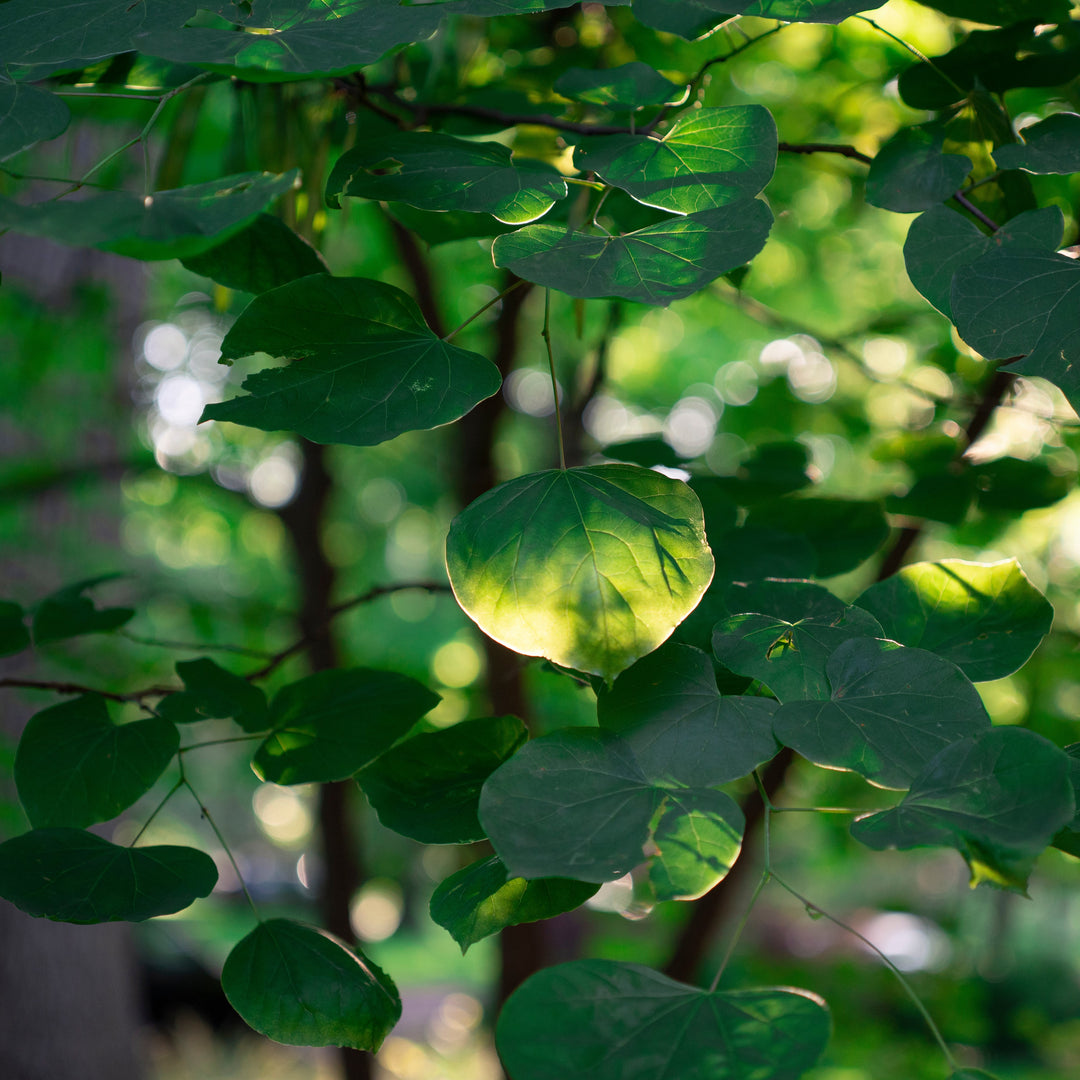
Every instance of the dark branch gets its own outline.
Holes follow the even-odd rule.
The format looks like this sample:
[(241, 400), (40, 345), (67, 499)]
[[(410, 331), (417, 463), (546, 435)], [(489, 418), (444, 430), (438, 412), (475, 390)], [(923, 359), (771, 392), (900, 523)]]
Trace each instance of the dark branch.
[(842, 144), (817, 143), (795, 144), (780, 142), (778, 148), (780, 152), (798, 154), (831, 153), (846, 157), (868, 165), (872, 163), (873, 158), (859, 151), (853, 146)]

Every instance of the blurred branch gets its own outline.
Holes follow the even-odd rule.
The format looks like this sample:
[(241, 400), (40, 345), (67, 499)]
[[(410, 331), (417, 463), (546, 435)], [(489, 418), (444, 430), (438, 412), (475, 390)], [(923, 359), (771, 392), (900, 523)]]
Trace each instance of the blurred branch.
[(160, 697), (174, 693), (177, 688), (169, 687), (150, 687), (137, 691), (118, 693), (80, 684), (58, 681), (39, 680), (14, 677), (0, 678), (0, 688), (19, 688), (49, 690), (62, 694), (93, 694), (109, 700), (125, 703), (132, 702), (142, 704), (144, 699), (150, 697)]
[(868, 165), (872, 163), (873, 158), (859, 151), (853, 146), (842, 144), (817, 143), (795, 144), (780, 142), (777, 149), (781, 152), (796, 154), (830, 153), (846, 157)]

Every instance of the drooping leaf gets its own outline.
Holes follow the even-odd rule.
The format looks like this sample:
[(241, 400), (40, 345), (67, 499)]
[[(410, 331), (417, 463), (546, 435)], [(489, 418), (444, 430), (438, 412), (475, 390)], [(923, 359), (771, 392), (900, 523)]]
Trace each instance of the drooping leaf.
[(1010, 243), (1054, 252), (1060, 244), (1064, 227), (1064, 220), (1059, 209), (1053, 206), (1023, 213), (1007, 222), (993, 234), (987, 235), (972, 221), (944, 206), (935, 206), (911, 223), (904, 247), (904, 256), (909, 277), (921, 294), (946, 317), (951, 318), (951, 293), (954, 274), (986, 253)]
[(448, 931), (464, 952), (473, 944), (508, 926), (547, 919), (578, 907), (598, 891), (598, 885), (561, 878), (510, 878), (501, 860), (493, 856), (474, 863), (448, 877), (435, 888), (430, 901), (431, 919)]
[(934, 654), (921, 649), (894, 647), (866, 638), (856, 638), (838, 645), (825, 665), (833, 697), (826, 701), (799, 701), (783, 704), (776, 714), (773, 731), (779, 740), (818, 765), (857, 772), (878, 787), (906, 789), (940, 748), (987, 729), (990, 722), (977, 691), (956, 666)]
[(773, 176), (777, 155), (776, 125), (767, 109), (757, 104), (698, 109), (678, 120), (663, 137), (626, 135), (593, 136), (580, 142), (575, 151), (575, 164), (583, 171), (594, 171), (606, 182), (624, 190), (644, 204), (688, 215), (737, 202), (760, 192)]
[[(679, 778), (683, 783), (711, 785), (747, 775), (778, 752), (772, 732), (772, 718), (777, 706), (771, 699), (720, 695), (710, 657), (694, 647), (669, 642), (635, 663), (617, 678), (610, 690), (598, 694), (598, 714), (601, 727), (620, 734), (632, 744), (637, 760), (650, 775), (661, 775), (673, 754), (681, 764)], [(699, 754), (701, 770), (696, 774), (688, 765)]]
[(138, 921), (179, 911), (211, 892), (219, 876), (212, 858), (197, 849), (179, 846), (120, 847), (96, 835), (73, 828), (45, 828), (30, 831), (0, 844), (0, 895), (30, 915), (66, 922), (87, 924), (114, 921)]
[(686, 92), (686, 85), (673, 83), (647, 64), (636, 60), (613, 68), (595, 70), (590, 68), (572, 67), (563, 72), (555, 82), (553, 88), (556, 93), (576, 101), (608, 107), (615, 110), (627, 110), (679, 100)]
[(693, 293), (717, 277), (751, 260), (765, 244), (772, 222), (772, 214), (761, 199), (745, 199), (718, 208), (671, 219), (621, 235), (581, 231), (568, 233), (565, 226), (536, 223), (497, 238), (492, 248), (495, 263), (536, 284), (551, 287), (575, 297), (615, 297), (662, 306)]
[(942, 203), (960, 189), (974, 165), (967, 156), (944, 152), (945, 130), (941, 123), (932, 123), (901, 130), (881, 148), (871, 164), (866, 183), (866, 200), (872, 205), (899, 212), (925, 210)]
[(881, 623), (887, 636), (903, 644), (929, 650), (955, 663), (973, 682), (1005, 677), (1022, 667), (1048, 631), (1053, 619), (1053, 607), (1030, 582), (1014, 558), (988, 565), (951, 559), (910, 565), (889, 578), (870, 586), (855, 602), (872, 613)]
[(491, 637), (525, 655), (541, 655), (566, 667), (611, 678), (666, 639), (678, 623), (695, 607), (713, 575), (713, 559), (704, 537), (701, 506), (687, 485), (652, 471), (624, 465), (603, 465), (525, 475), (491, 490), (467, 507), (452, 523), (447, 540), (447, 563), (451, 584), (462, 608)]
[(286, 919), (276, 918), (262, 922), (232, 949), (222, 969), (221, 985), (231, 1005), (253, 1029), (277, 1042), (305, 1046), (342, 1046), (375, 1052), (401, 1016), (401, 1001), (393, 981), (357, 949), (349, 947), (327, 932)]
[(216, 180), (160, 192), (144, 197), (131, 192), (111, 191), (97, 193), (77, 201), (50, 201), (25, 206), (0, 196), (0, 227), (74, 246), (90, 246), (144, 260), (156, 260), (196, 256), (231, 236), (294, 183), (296, 169), (284, 174), (250, 173), (227, 176)]
[(149, 790), (172, 760), (180, 741), (175, 725), (164, 719), (153, 717), (118, 726), (112, 722), (104, 699), (94, 694), (87, 694), (36, 713), (28, 722), (18, 743), (14, 771), (19, 798), (33, 827), (68, 826), (79, 828), (114, 818)]
[(243, 385), (249, 394), (205, 407), (203, 419), (233, 422), (269, 431), (292, 430), (320, 444), (373, 445), (408, 431), (431, 428), (455, 421), (500, 388), (496, 366), (478, 354), (440, 340), (427, 326), (414, 300), (394, 287), (363, 278), (338, 278), (320, 274), (300, 279), (254, 298), (228, 333), (222, 345), (223, 361), (262, 352), (291, 360), (287, 365), (250, 374)]
[(262, 779), (281, 784), (324, 782), (347, 779), (396, 743), (426, 713), (438, 703), (440, 697), (415, 680), (393, 672), (356, 668), (320, 672), (283, 687), (273, 698), (269, 712), (271, 732), (257, 750), (251, 765)]
[(82, 594), (87, 590), (117, 575), (109, 574), (81, 581), (64, 587), (42, 600), (35, 609), (32, 626), (34, 642), (39, 645), (86, 634), (112, 631), (128, 622), (135, 614), (133, 609), (120, 607), (97, 610), (92, 599)]
[(1067, 174), (1080, 172), (1080, 114), (1061, 112), (1024, 128), (1022, 132), (1023, 144), (1009, 144), (996, 148), (993, 155), (996, 164), (1003, 169), (1021, 169), (1028, 172), (1042, 174)]
[(70, 119), (70, 111), (62, 99), (49, 91), (36, 87), (0, 79), (0, 162), (37, 143), (55, 138), (66, 130)]
[(0, 601), (0, 656), (5, 656), (17, 653), (30, 646), (31, 642), (30, 636), (25, 623), (25, 613), (21, 605), (10, 601)]
[(182, 264), (193, 272), (207, 277), (228, 288), (257, 294), (271, 290), (301, 277), (328, 272), (327, 267), (318, 253), (279, 218), (261, 212), (251, 223), (228, 239), (201, 254), (181, 259)]
[(1072, 820), (1066, 823), (1053, 838), (1052, 845), (1080, 859), (1080, 742), (1065, 747), (1065, 752), (1069, 759), (1070, 765), (1069, 774), (1077, 810)]
[(498, 142), (476, 143), (433, 132), (406, 132), (362, 142), (342, 155), (331, 170), (326, 189), (326, 201), (332, 207), (339, 208), (341, 196), (402, 202), (423, 210), (486, 213), (505, 223), (522, 224), (538, 219), (567, 194), (567, 184), (557, 169), (540, 160), (512, 159), (510, 150)]
[(266, 698), (262, 690), (242, 677), (226, 670), (207, 657), (178, 663), (175, 669), (185, 684), (185, 690), (163, 698), (158, 706), (158, 713), (175, 723), (189, 723), (211, 718), (231, 718), (245, 731), (254, 733), (266, 730), (269, 725)]
[(481, 786), (488, 776), (528, 739), (527, 729), (519, 718), (508, 716), (465, 721), (444, 730), (415, 736), (389, 751), (357, 774), (356, 780), (375, 809), (383, 826), (426, 844), (458, 844), (478, 842), (485, 837), (477, 816)]
[(518, 1080), (556, 1080), (588, 1076), (596, 1080), (751, 1080), (795, 1080), (818, 1061), (830, 1037), (830, 1019), (824, 1001), (807, 991), (772, 988), (720, 991), (688, 986), (641, 965), (605, 960), (580, 960), (547, 968), (532, 976), (510, 996), (499, 1017), (495, 1042), (508, 1072)]
[(752, 0), (748, 3), (737, 0), (634, 0), (634, 16), (645, 25), (673, 33), (690, 40), (704, 36), (734, 16), (740, 14), (787, 21), (838, 23), (855, 13), (880, 7), (884, 0)]
[(718, 621), (712, 635), (712, 650), (721, 663), (734, 672), (761, 680), (781, 702), (824, 700), (831, 694), (826, 674), (829, 657), (845, 642), (854, 638), (876, 638), (884, 636), (878, 621), (860, 608), (849, 607), (823, 587), (805, 581), (765, 580), (745, 586), (733, 584), (723, 596), (727, 610), (740, 612)]
[[(728, 770), (699, 740), (668, 739), (669, 754), (662, 755), (662, 731), (654, 741), (646, 729), (638, 729), (632, 739), (599, 729), (565, 729), (531, 741), (489, 777), (480, 796), (480, 821), (509, 874), (525, 877), (567, 877), (597, 883), (619, 879), (640, 863), (649, 861), (649, 880), (658, 899), (691, 899), (704, 893), (724, 877), (738, 855), (745, 821), (737, 805), (717, 787)], [(645, 747), (640, 761), (634, 744)]]
[(973, 885), (986, 881), (1024, 893), (1032, 865), (1057, 831), (1074, 817), (1075, 807), (1069, 757), (1046, 739), (1027, 729), (1001, 726), (945, 746), (913, 780), (911, 788), (898, 807), (858, 819), (850, 829), (855, 838), (875, 849), (947, 846), (958, 849), (971, 868)]

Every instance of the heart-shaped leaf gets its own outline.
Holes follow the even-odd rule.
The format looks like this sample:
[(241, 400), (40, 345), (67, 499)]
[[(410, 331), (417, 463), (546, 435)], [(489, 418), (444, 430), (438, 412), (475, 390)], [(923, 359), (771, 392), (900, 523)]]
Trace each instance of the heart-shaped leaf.
[(498, 857), (493, 856), (471, 864), (447, 878), (436, 887), (429, 902), (432, 920), (447, 930), (464, 952), (473, 944), (508, 926), (547, 919), (578, 907), (598, 891), (598, 885), (561, 878), (537, 878), (509, 877), (504, 865)]
[(1006, 144), (993, 151), (995, 163), (1002, 169), (1019, 169), (1038, 174), (1068, 174), (1080, 172), (1080, 114), (1062, 111), (1022, 129), (1023, 144)]
[(388, 976), (362, 954), (326, 932), (286, 919), (273, 919), (261, 923), (232, 949), (222, 969), (221, 985), (231, 1005), (253, 1029), (283, 1044), (311, 1046), (342, 1046), (375, 1052), (401, 1016), (401, 1001), (395, 986)]
[(0, 844), (0, 895), (30, 915), (81, 924), (115, 921), (142, 921), (151, 917), (175, 913), (211, 892), (217, 880), (217, 870), (211, 857), (193, 848), (176, 846), (120, 847), (96, 835), (73, 828), (36, 829)]
[(687, 485), (652, 471), (623, 465), (603, 465), (530, 474), (505, 483), (481, 496), (453, 520), (447, 540), (447, 563), (451, 585), (462, 608), (490, 637), (526, 655), (541, 655), (566, 667), (611, 678), (666, 639), (677, 624), (696, 606), (713, 574), (713, 558), (705, 541), (700, 503)]
[(153, 717), (118, 726), (112, 722), (104, 699), (91, 693), (36, 713), (27, 724), (20, 739), (16, 755), (14, 773), (21, 802), (32, 825), (83, 827), (115, 817), (149, 790), (171, 761), (180, 743), (176, 727), (167, 720)]
[(257, 750), (251, 765), (262, 779), (281, 784), (327, 782), (349, 778), (395, 744), (411, 727), (441, 699), (416, 680), (395, 673), (361, 668), (320, 672), (284, 687), (273, 698), (268, 715), (271, 732)]
[(442, 341), (427, 326), (414, 300), (394, 287), (363, 278), (338, 278), (320, 274), (302, 278), (256, 297), (240, 316), (222, 343), (222, 359), (227, 361), (259, 352), (290, 359), (286, 366), (263, 370), (248, 377), (243, 384), (250, 394), (206, 407), (202, 419), (232, 422), (268, 431), (291, 430), (321, 444), (374, 445), (408, 431), (431, 428), (455, 421), (499, 389), (500, 380), (496, 366), (480, 355)]
[(972, 681), (996, 680), (1015, 672), (1026, 662), (1050, 628), (1053, 618), (1053, 607), (1030, 582), (1014, 558), (987, 565), (954, 559), (909, 565), (891, 577), (868, 588), (855, 603), (873, 614), (881, 623), (887, 636), (905, 645), (923, 648), (954, 662)]
[(157, 712), (175, 723), (195, 722), (210, 718), (231, 718), (245, 731), (254, 733), (266, 730), (268, 725), (266, 697), (262, 690), (240, 676), (226, 670), (207, 657), (196, 660), (176, 663), (176, 671), (185, 684), (185, 690), (162, 698)]
[(62, 99), (46, 90), (16, 82), (7, 82), (0, 79), (0, 162), (37, 143), (55, 138), (66, 130), (70, 119), (70, 111)]
[(686, 85), (673, 83), (647, 64), (636, 60), (616, 67), (597, 70), (588, 68), (572, 67), (563, 72), (555, 82), (553, 88), (559, 94), (570, 99), (617, 110), (631, 110), (647, 105), (657, 105), (678, 100), (686, 94)]
[(1061, 827), (1073, 819), (1075, 807), (1069, 756), (1044, 738), (1026, 729), (1001, 727), (953, 743), (942, 749), (913, 781), (909, 792), (897, 807), (858, 819), (850, 829), (855, 838), (875, 849), (950, 846), (960, 851), (971, 868), (973, 886), (983, 880), (1024, 893), (1032, 864)]
[(961, 188), (974, 165), (967, 156), (944, 152), (945, 130), (942, 124), (936, 122), (901, 130), (881, 148), (871, 164), (866, 183), (866, 201), (872, 205), (899, 212), (926, 210), (943, 202)]
[(607, 960), (584, 960), (553, 966), (532, 976), (512, 994), (501, 1012), (496, 1030), (496, 1044), (508, 1072), (518, 1080), (557, 1080), (588, 1076), (596, 1080), (766, 1080), (795, 1080), (818, 1061), (830, 1037), (830, 1018), (824, 1002), (806, 990), (759, 988), (731, 991), (711, 991), (682, 984), (644, 966)]
[(35, 609), (33, 620), (33, 637), (36, 644), (43, 644), (91, 633), (109, 632), (127, 623), (135, 614), (134, 609), (119, 607), (98, 610), (91, 599), (83, 595), (85, 591), (118, 575), (109, 574), (85, 580), (66, 586), (42, 600)]
[(825, 663), (832, 696), (828, 701), (797, 701), (785, 704), (776, 713), (773, 731), (779, 740), (818, 765), (858, 772), (878, 787), (907, 788), (931, 758), (944, 746), (985, 730), (991, 724), (976, 689), (956, 666), (922, 649), (895, 647), (867, 638), (856, 638), (840, 644)]

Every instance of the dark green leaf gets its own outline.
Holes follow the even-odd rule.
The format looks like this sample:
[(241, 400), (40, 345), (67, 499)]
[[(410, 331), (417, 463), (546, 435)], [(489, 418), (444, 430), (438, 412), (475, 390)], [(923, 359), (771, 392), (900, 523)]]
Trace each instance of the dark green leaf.
[(96, 923), (114, 921), (138, 921), (179, 911), (211, 892), (217, 880), (217, 870), (211, 857), (193, 848), (177, 846), (120, 847), (96, 835), (71, 828), (36, 829), (0, 844), (0, 895), (30, 915), (71, 923)]
[(428, 245), (433, 246), (465, 239), (496, 236), (514, 230), (514, 227), (498, 221), (490, 215), (454, 211), (440, 212), (421, 211), (404, 203), (390, 203), (385, 208), (389, 215), (421, 238)]
[(995, 680), (1015, 672), (1026, 662), (1050, 628), (1053, 618), (1053, 608), (1030, 582), (1014, 558), (989, 565), (954, 559), (908, 565), (891, 577), (869, 587), (855, 603), (873, 614), (881, 623), (887, 636), (903, 644), (929, 650), (956, 664), (973, 681)]
[(66, 130), (70, 119), (70, 111), (62, 99), (47, 91), (33, 86), (0, 80), (0, 162), (37, 143), (55, 138)]
[(34, 611), (33, 624), (33, 637), (36, 644), (43, 644), (86, 634), (112, 631), (128, 622), (135, 614), (134, 609), (120, 608), (96, 609), (92, 600), (82, 594), (89, 589), (118, 575), (109, 574), (81, 581), (61, 589), (42, 600)]
[(180, 259), (184, 266), (229, 288), (257, 294), (276, 288), (298, 278), (327, 272), (327, 268), (318, 253), (279, 218), (261, 212), (251, 223), (225, 241), (198, 255)]
[(695, 607), (713, 575), (713, 559), (704, 537), (701, 506), (687, 485), (652, 471), (625, 465), (603, 465), (527, 475), (505, 483), (477, 499), (452, 522), (447, 541), (447, 567), (456, 598), (469, 616), (491, 637), (525, 655), (541, 655), (563, 666), (611, 678), (666, 639), (678, 623)]
[(607, 960), (582, 960), (547, 968), (529, 978), (505, 1003), (495, 1032), (499, 1054), (514, 1080), (562, 1080), (583, 1077), (602, 1080), (795, 1080), (818, 1061), (830, 1037), (830, 1019), (824, 1001), (806, 991), (766, 988), (727, 991), (711, 991), (682, 984), (644, 966)]
[(548, 919), (579, 906), (597, 892), (599, 886), (562, 878), (509, 878), (505, 867), (498, 857), (493, 856), (472, 864), (448, 877), (435, 888), (430, 901), (431, 920), (446, 929), (465, 953), (469, 946), (509, 926)]
[(527, 730), (520, 719), (510, 716), (465, 721), (443, 731), (418, 735), (390, 750), (355, 776), (384, 826), (428, 845), (473, 843), (486, 838), (477, 816), (481, 786), (494, 769), (511, 757), (528, 738)]
[(176, 671), (185, 684), (185, 691), (169, 695), (159, 703), (158, 712), (175, 723), (194, 722), (210, 718), (232, 718), (245, 731), (254, 733), (266, 730), (269, 725), (266, 699), (263, 691), (242, 677), (226, 670), (207, 657), (196, 660), (176, 663)]
[(732, 476), (708, 478), (704, 480), (715, 490), (725, 493), (740, 506), (749, 506), (793, 492), (811, 484), (806, 470), (809, 464), (809, 452), (804, 444), (792, 441), (767, 443), (758, 446), (747, 460), (740, 464)]
[[(686, 645), (669, 643), (635, 663), (616, 679), (611, 689), (598, 695), (598, 714), (601, 727), (622, 735), (632, 746), (638, 762), (650, 776), (662, 776), (671, 757), (688, 764), (678, 773), (680, 782), (709, 787), (744, 776), (776, 754), (778, 748), (772, 733), (772, 719), (777, 703), (766, 698), (724, 697), (719, 693), (711, 661), (704, 652)], [(688, 766), (696, 754), (700, 755), (696, 770)]]
[(272, 919), (261, 923), (232, 949), (222, 969), (221, 985), (231, 1005), (253, 1029), (280, 1043), (309, 1046), (343, 1046), (375, 1052), (401, 1016), (401, 1001), (395, 986), (388, 976), (356, 949), (351, 948), (324, 931), (285, 919)]
[(332, 207), (340, 207), (340, 196), (402, 202), (423, 210), (486, 213), (505, 223), (523, 224), (539, 218), (568, 193), (566, 182), (555, 168), (540, 160), (512, 159), (510, 150), (498, 142), (476, 143), (432, 132), (404, 132), (367, 141), (346, 152), (335, 164), (326, 186), (326, 201)]
[(988, 728), (990, 722), (977, 691), (957, 667), (934, 654), (920, 649), (897, 647), (859, 637), (839, 645), (827, 661), (826, 669), (832, 692), (832, 700), (785, 703), (777, 712), (773, 730), (778, 739), (818, 765), (857, 772), (877, 786), (906, 789), (940, 748)]
[(21, 736), (15, 760), (15, 777), (20, 799), (33, 827), (60, 826), (82, 827), (113, 818), (150, 790), (172, 759), (180, 743), (175, 725), (157, 716), (118, 726), (112, 722), (104, 699), (96, 695), (88, 694), (41, 711), (30, 719)]
[(259, 352), (290, 359), (288, 365), (251, 374), (242, 385), (250, 394), (206, 407), (202, 419), (228, 421), (269, 431), (292, 430), (316, 442), (371, 446), (411, 430), (426, 429), (453, 422), (499, 389), (498, 370), (484, 357), (440, 340), (426, 324), (414, 300), (398, 289), (372, 280), (315, 275), (297, 280), (254, 298), (222, 342), (222, 359), (229, 360)]
[(967, 516), (975, 497), (975, 478), (970, 472), (966, 471), (956, 475), (948, 473), (918, 477), (910, 489), (902, 495), (891, 495), (886, 500), (886, 508), (889, 512), (933, 520), (955, 525), (963, 522)]
[(8, 601), (0, 601), (0, 656), (7, 656), (21, 651), (30, 646), (31, 642), (29, 633), (25, 624), (25, 612), (19, 604)]
[(1065, 747), (1065, 753), (1069, 757), (1070, 767), (1069, 774), (1074, 796), (1077, 812), (1071, 821), (1065, 824), (1052, 840), (1054, 846), (1080, 859), (1080, 743), (1075, 743)]
[(901, 130), (881, 148), (871, 164), (866, 183), (866, 201), (872, 205), (899, 212), (909, 212), (928, 209), (943, 202), (961, 187), (973, 166), (969, 157), (944, 152), (945, 130), (942, 124), (934, 123)]
[[(817, 568), (817, 555), (806, 539), (786, 533), (754, 526), (742, 526), (721, 535), (713, 545), (716, 556), (716, 582), (749, 581), (769, 577), (804, 579), (813, 575)], [(706, 639), (707, 648), (711, 651), (711, 632)]]
[(684, 461), (662, 437), (644, 437), (604, 445), (601, 451), (604, 457), (649, 468), (655, 465), (670, 467), (679, 467)]
[(949, 846), (959, 850), (971, 868), (973, 885), (986, 881), (1024, 893), (1033, 862), (1049, 843), (1058, 829), (1074, 818), (1075, 808), (1069, 757), (1046, 739), (1026, 729), (1002, 726), (948, 745), (940, 751), (913, 780), (911, 789), (897, 807), (859, 819), (852, 826), (852, 835), (874, 849)]
[(1068, 19), (1070, 8), (1069, 0), (922, 0), (926, 5), (953, 17), (990, 25), (1006, 26), (1024, 20), (1036, 19), (1040, 22), (1049, 23)]
[(109, 191), (97, 193), (79, 201), (49, 201), (25, 206), (0, 196), (0, 227), (74, 246), (90, 246), (145, 260), (180, 258), (201, 254), (239, 230), (271, 201), (293, 186), (296, 170), (284, 174), (250, 173), (228, 176), (210, 182), (158, 192), (144, 198), (132, 192)]
[(439, 697), (417, 681), (396, 673), (360, 668), (321, 672), (288, 685), (277, 693), (270, 704), (269, 722), (272, 732), (257, 750), (252, 763), (260, 778), (282, 784), (338, 781), (353, 775), (395, 744), (426, 713), (438, 703)]
[(497, 238), (492, 249), (496, 265), (507, 268), (527, 280), (556, 289), (575, 297), (617, 297), (661, 306), (692, 294), (720, 275), (750, 260), (763, 248), (772, 224), (772, 215), (762, 200), (746, 199), (718, 208), (669, 220), (622, 235), (572, 232), (560, 225), (534, 224)]
[(679, 213), (692, 214), (740, 201), (761, 191), (774, 174), (777, 155), (777, 132), (770, 112), (759, 104), (697, 109), (678, 120), (663, 137), (626, 135), (593, 136), (577, 144), (574, 163), (583, 171), (594, 171), (606, 182), (624, 190), (644, 204)]
[(734, 672), (761, 680), (782, 702), (828, 699), (830, 692), (826, 671), (829, 658), (841, 644), (853, 638), (875, 638), (884, 636), (878, 621), (859, 608), (849, 607), (821, 586), (802, 581), (764, 580), (747, 586), (733, 585), (723, 596), (728, 610), (740, 612), (717, 623), (712, 638), (713, 651), (722, 664)]
[(979, 505), (982, 510), (1012, 515), (1031, 509), (1053, 505), (1069, 494), (1076, 482), (1075, 465), (1070, 462), (1068, 471), (1052, 468), (1047, 460), (1026, 460), (1010, 457), (1004, 457), (974, 467), (972, 471)]
[(558, 77), (553, 87), (556, 93), (573, 100), (620, 110), (634, 109), (647, 105), (657, 105), (681, 99), (686, 93), (686, 85), (671, 82), (645, 63), (635, 61), (612, 68), (596, 70), (578, 67), (569, 68)]
[(1028, 172), (1043, 174), (1068, 174), (1080, 171), (1080, 115), (1065, 112), (1056, 114), (1023, 129), (1022, 134), (1024, 141), (1022, 145), (1010, 144), (999, 147), (994, 151), (994, 160), (1000, 169), (1021, 169)]
[(645, 25), (676, 34), (690, 40), (704, 36), (734, 16), (740, 14), (789, 21), (837, 23), (855, 13), (880, 7), (884, 0), (752, 0), (748, 3), (740, 0), (634, 0), (634, 16)]

